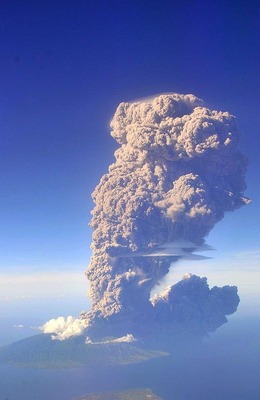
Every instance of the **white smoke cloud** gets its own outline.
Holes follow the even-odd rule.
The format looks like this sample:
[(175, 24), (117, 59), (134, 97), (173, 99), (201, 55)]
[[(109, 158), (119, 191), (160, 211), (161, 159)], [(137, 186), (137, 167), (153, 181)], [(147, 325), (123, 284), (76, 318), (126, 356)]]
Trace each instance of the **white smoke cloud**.
[(116, 338), (106, 340), (98, 341), (92, 341), (91, 338), (87, 337), (85, 343), (88, 344), (102, 345), (105, 344), (122, 343), (132, 343), (137, 341), (137, 340), (134, 336), (134, 335), (128, 333), (124, 336)]
[(71, 316), (65, 318), (61, 316), (56, 319), (52, 319), (46, 322), (40, 329), (43, 333), (50, 334), (54, 334), (50, 337), (54, 340), (58, 340), (62, 341), (69, 338), (82, 335), (88, 326), (88, 322), (85, 318), (84, 320), (75, 318)]

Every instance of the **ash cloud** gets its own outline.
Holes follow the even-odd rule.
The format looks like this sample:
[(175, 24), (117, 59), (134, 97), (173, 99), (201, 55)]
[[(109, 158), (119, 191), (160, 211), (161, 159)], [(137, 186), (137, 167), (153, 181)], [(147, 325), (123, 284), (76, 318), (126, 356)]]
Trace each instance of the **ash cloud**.
[(235, 286), (225, 286), (221, 288), (216, 286), (210, 289), (208, 285), (206, 276), (202, 278), (191, 274), (186, 274), (181, 281), (174, 285), (165, 289), (160, 295), (155, 295), (151, 300), (156, 314), (155, 318), (157, 331), (169, 334), (173, 332), (184, 331), (193, 335), (205, 335), (210, 332), (214, 331), (223, 324), (227, 322), (226, 315), (233, 314), (236, 310), (240, 300)]
[(158, 330), (158, 322), (169, 329), (175, 325), (189, 326), (187, 321), (197, 329), (201, 326), (202, 331), (211, 331), (226, 321), (225, 315), (235, 311), (239, 300), (235, 287), (229, 287), (208, 289), (206, 278), (191, 276), (170, 288), (150, 303), (150, 292), (166, 276), (172, 263), (183, 257), (193, 259), (197, 248), (206, 249), (204, 239), (217, 222), (223, 218), (226, 211), (232, 211), (250, 201), (244, 196), (247, 159), (237, 148), (239, 135), (235, 117), (229, 113), (208, 109), (200, 99), (191, 94), (187, 95), (168, 93), (134, 102), (124, 102), (119, 105), (111, 122), (111, 134), (120, 146), (115, 153), (115, 161), (100, 181), (93, 193), (94, 207), (92, 214), (91, 226), (93, 230), (92, 257), (86, 275), (90, 283), (91, 311), (81, 315), (81, 319), (88, 321), (88, 332), (114, 333), (118, 336), (129, 332), (138, 333), (138, 326), (146, 325), (148, 331)]

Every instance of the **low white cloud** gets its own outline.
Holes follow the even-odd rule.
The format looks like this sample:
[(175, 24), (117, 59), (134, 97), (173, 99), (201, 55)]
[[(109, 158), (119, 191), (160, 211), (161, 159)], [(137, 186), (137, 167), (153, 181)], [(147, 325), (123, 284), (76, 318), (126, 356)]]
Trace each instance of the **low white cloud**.
[(14, 327), (12, 328), (21, 329), (25, 328), (26, 327), (22, 324), (17, 324), (19, 325), (16, 324), (12, 326)]
[(250, 264), (252, 262), (260, 262), (260, 248), (256, 248), (258, 249), (251, 249), (239, 252), (235, 254), (235, 257), (238, 259), (243, 259), (250, 260)]
[(25, 300), (32, 299), (33, 296), (31, 295), (16, 295), (10, 294), (12, 295), (6, 295), (0, 296), (0, 301), (3, 302), (7, 302), (20, 301)]

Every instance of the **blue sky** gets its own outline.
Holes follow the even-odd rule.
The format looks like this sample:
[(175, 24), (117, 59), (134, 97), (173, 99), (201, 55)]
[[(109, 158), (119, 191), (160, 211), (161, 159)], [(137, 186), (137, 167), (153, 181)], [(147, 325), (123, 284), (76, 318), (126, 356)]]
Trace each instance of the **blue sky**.
[[(252, 204), (226, 216), (214, 229), (207, 241), (217, 249), (212, 262), (212, 283), (218, 283), (217, 269), (232, 265), (231, 277), (237, 276), (233, 284), (242, 283), (241, 270), (248, 274), (247, 267), (251, 268), (251, 282), (259, 280), (260, 250), (259, 227), (260, 223), (259, 148), (259, 18), (260, 8), (257, 1), (126, 1), (121, 0), (93, 1), (46, 1), (42, 2), (18, 1), (1, 2), (0, 9), (1, 38), (0, 85), (1, 156), (0, 161), (1, 194), (0, 201), (0, 247), (0, 280), (2, 299), (23, 296), (33, 296), (36, 286), (44, 298), (45, 293), (55, 295), (50, 286), (60, 275), (66, 289), (58, 288), (61, 295), (82, 295), (86, 284), (83, 274), (90, 257), (91, 232), (88, 224), (92, 207), (91, 193), (112, 160), (116, 144), (109, 134), (109, 122), (119, 102), (164, 92), (192, 93), (204, 99), (208, 107), (230, 112), (237, 116), (242, 136), (240, 146), (250, 160), (247, 177), (248, 189), (246, 194), (253, 199)], [(49, 277), (43, 281), (42, 274)]]

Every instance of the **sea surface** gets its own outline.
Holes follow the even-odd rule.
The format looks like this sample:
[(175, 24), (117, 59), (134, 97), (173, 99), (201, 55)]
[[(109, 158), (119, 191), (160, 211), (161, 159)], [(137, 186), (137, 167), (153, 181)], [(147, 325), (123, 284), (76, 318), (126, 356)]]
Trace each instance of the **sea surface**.
[(157, 395), (166, 400), (256, 400), (260, 400), (260, 318), (254, 317), (245, 317), (238, 319), (234, 319), (197, 345), (190, 343), (175, 349), (171, 357), (165, 357), (134, 365), (93, 368), (89, 365), (85, 368), (65, 369), (44, 369), (16, 368), (4, 365), (0, 365), (0, 400), (69, 400), (89, 393), (118, 391), (141, 388), (149, 388)]

